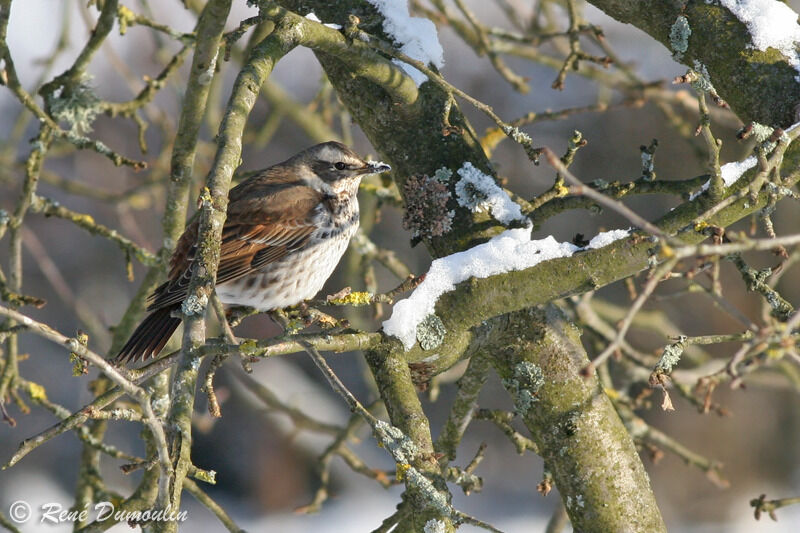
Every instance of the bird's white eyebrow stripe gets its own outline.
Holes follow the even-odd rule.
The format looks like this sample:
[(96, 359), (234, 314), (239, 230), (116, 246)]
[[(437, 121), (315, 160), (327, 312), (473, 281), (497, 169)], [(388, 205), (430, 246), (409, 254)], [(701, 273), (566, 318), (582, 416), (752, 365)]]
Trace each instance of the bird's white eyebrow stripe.
[(319, 160), (333, 163), (339, 161), (345, 162), (352, 165), (359, 166), (363, 163), (359, 158), (351, 156), (350, 154), (345, 153), (338, 149), (329, 146), (325, 146), (318, 152), (317, 157)]
[(328, 162), (339, 161), (342, 155), (342, 151), (326, 146), (321, 149), (317, 155), (318, 159)]

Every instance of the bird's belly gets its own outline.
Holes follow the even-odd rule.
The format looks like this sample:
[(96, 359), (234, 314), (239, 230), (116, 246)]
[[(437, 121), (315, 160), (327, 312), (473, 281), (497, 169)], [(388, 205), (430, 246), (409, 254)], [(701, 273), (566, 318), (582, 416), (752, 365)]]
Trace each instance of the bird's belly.
[(291, 252), (282, 259), (264, 266), (257, 272), (217, 286), (216, 290), (221, 302), (230, 305), (239, 305), (251, 307), (264, 311), (291, 306), (313, 297), (320, 291), (343, 255), (356, 228), (354, 226), (351, 231), (346, 231), (334, 237), (317, 241), (313, 238), (305, 248)]

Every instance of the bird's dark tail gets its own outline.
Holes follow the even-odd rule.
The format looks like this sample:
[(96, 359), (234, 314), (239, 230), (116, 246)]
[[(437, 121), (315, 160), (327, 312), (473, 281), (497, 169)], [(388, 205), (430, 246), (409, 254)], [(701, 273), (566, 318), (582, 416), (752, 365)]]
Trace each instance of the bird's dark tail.
[(118, 364), (129, 362), (135, 362), (140, 359), (143, 361), (155, 356), (161, 351), (181, 322), (180, 318), (173, 317), (171, 314), (173, 310), (170, 306), (152, 311), (135, 330), (125, 345), (113, 361)]

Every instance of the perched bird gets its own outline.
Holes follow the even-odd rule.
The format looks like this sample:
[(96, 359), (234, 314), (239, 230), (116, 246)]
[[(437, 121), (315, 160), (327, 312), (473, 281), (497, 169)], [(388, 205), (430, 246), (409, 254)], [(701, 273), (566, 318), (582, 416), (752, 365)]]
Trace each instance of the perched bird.
[[(366, 161), (340, 142), (326, 142), (307, 149), (287, 160), (251, 176), (230, 190), (227, 216), (222, 232), (220, 259), (216, 280), (216, 293), (224, 304), (247, 306), (266, 311), (297, 304), (316, 295), (334, 270), (359, 225), (358, 187), (362, 176), (391, 170), (387, 164)], [(117, 362), (145, 360), (161, 351), (181, 321), (175, 312), (187, 296), (196, 249), (198, 225), (197, 220), (186, 227), (171, 258), (168, 279), (151, 294), (148, 301), (149, 314), (133, 333), (116, 358)]]

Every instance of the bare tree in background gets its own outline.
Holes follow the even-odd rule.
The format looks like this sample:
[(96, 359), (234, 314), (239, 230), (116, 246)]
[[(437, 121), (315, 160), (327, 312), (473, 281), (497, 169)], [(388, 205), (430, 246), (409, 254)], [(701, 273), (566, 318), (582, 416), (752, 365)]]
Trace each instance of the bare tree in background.
[[(341, 428), (274, 399), (267, 383), (241, 378), (270, 408), (286, 413), (298, 428), (331, 436), (331, 445), (320, 458), (321, 485), (306, 511), (318, 511), (328, 496), (330, 462), (336, 457), (382, 486), (404, 483), (402, 500), (376, 531), (446, 532), (467, 523), (496, 532), (494, 527), (453, 506), (451, 490), (478, 491), (484, 446), (468, 457), (455, 455), (473, 420), (488, 420), (505, 433), (519, 452), (532, 451), (544, 459), (545, 475), (535, 488), (545, 494), (556, 486), (563, 502), (547, 531), (560, 531), (569, 520), (576, 531), (662, 531), (666, 529), (637, 448), (656, 454), (672, 453), (724, 484), (720, 467), (641, 419), (650, 388), (656, 388), (665, 411), (677, 394), (704, 413), (723, 412), (713, 393), (722, 385), (738, 388), (762, 373), (784, 376), (798, 390), (800, 314), (779, 291), (778, 281), (800, 258), (800, 233), (777, 236), (772, 222), (778, 208), (798, 198), (800, 148), (793, 142), (800, 98), (794, 30), (766, 42), (738, 3), (592, 0), (601, 11), (646, 33), (689, 70), (676, 80), (652, 84), (619, 59), (600, 28), (585, 21), (578, 0), (537, 2), (532, 10), (518, 2), (498, 0), (490, 5), (507, 16), (504, 28), (488, 25), (462, 0), (411, 1), (412, 20), (399, 1), (376, 0), (252, 2), (259, 10), (251, 19), (229, 21), (232, 0), (185, 1), (186, 16), (197, 20), (193, 31), (184, 34), (164, 24), (146, 2), (94, 1), (92, 31), (70, 68), (54, 76), (50, 71), (33, 87), (22, 86), (6, 37), (12, 12), (23, 7), (21, 0), (0, 0), (1, 81), (18, 100), (20, 111), (3, 147), (4, 173), (0, 236), (8, 247), (8, 264), (1, 269), (0, 400), (4, 421), (12, 426), (29, 403), (53, 413), (59, 422), (35, 437), (26, 436), (4, 470), (65, 432), (74, 432), (83, 444), (73, 509), (111, 498), (122, 511), (178, 510), (185, 491), (207, 506), (231, 532), (241, 530), (203, 488), (215, 475), (192, 464), (193, 412), (198, 395), (205, 396), (212, 417), (222, 416), (213, 378), (223, 364), (249, 367), (264, 358), (306, 351), (354, 414)], [(239, 309), (226, 315), (213, 292), (227, 194), (245, 146), (264, 147), (285, 117), (314, 141), (338, 139), (351, 143), (350, 116), (394, 172), (362, 183), (363, 228), (352, 244), (358, 260), (349, 262), (365, 291), (342, 290), (332, 297), (280, 313), (286, 334), (270, 339), (238, 339), (231, 330), (249, 314)], [(30, 308), (46, 305), (23, 281), (22, 247), (45, 260), (26, 224), (37, 214), (64, 219), (119, 246), (132, 278), (134, 261), (149, 267), (124, 315), (109, 335), (93, 309), (71, 297), (54, 263), (48, 276), (87, 331), (70, 336), (30, 317)], [(591, 181), (569, 170), (587, 141), (579, 131), (550, 148), (537, 142), (535, 124), (578, 114), (637, 107), (650, 103), (703, 154), (708, 172), (666, 179), (657, 173), (657, 141), (641, 147), (641, 175)], [(375, 319), (392, 315), (391, 303), (439, 279), (415, 277), (401, 256), (372, 242), (370, 230), (383, 211), (402, 210), (404, 229), (446, 269), (456, 253), (483, 254), (484, 242), (511, 239), (531, 256), (548, 257), (516, 266), (499, 261), (490, 276), (472, 270), (441, 290), (433, 312), (412, 324), (412, 338), (388, 335), (377, 321), (361, 330), (327, 314), (334, 307), (368, 306)], [(495, 83), (525, 93), (529, 83), (513, 67), (526, 60), (552, 69), (554, 91), (582, 77), (612, 96), (585, 105), (505, 118), (443, 78), (429, 52), (436, 43), (434, 25), (449, 28), (494, 67)], [(138, 369), (116, 368), (102, 354), (115, 355), (143, 314), (146, 296), (161, 282), (194, 198), (199, 198), (199, 252), (189, 294), (201, 307), (185, 316), (181, 347)], [(134, 97), (122, 102), (101, 100), (86, 74), (114, 31), (124, 35), (133, 26), (147, 26), (161, 45), (162, 71), (140, 83), (123, 62), (118, 71), (138, 88)], [(137, 239), (41, 194), (41, 182), (100, 203), (131, 205), (145, 196), (164, 198), (163, 247), (154, 253), (135, 244)], [(56, 405), (21, 362), (18, 337), (37, 334), (63, 346), (78, 375), (97, 370), (90, 405)], [(701, 293), (741, 324), (737, 333), (687, 336), (657, 311), (639, 312), (664, 280), (678, 280), (681, 292)], [(589, 209), (615, 212), (630, 230), (567, 243), (532, 244), (525, 235), (560, 213)], [(110, 194), (45, 168), (48, 158), (92, 153), (141, 172), (137, 187)], [(283, 56), (301, 46), (312, 50), (327, 76), (312, 104), (300, 103), (268, 78)], [(489, 159), (500, 143), (512, 144), (530, 163), (552, 168), (552, 186), (530, 199), (505, 189)], [(361, 404), (327, 365), (321, 351), (363, 352), (374, 382), (377, 401)], [(446, 423), (433, 431), (420, 402), (420, 392), (437, 388), (442, 374), (466, 360)], [(122, 154), (92, 133), (91, 123), (101, 114), (138, 125), (141, 154)], [(364, 423), (397, 466), (393, 473), (370, 468), (347, 445)], [(714, 124), (735, 122), (741, 119), (740, 139), (753, 146), (750, 158), (722, 166)], [(146, 453), (140, 457), (105, 441), (111, 419), (141, 424)], [(120, 495), (104, 482), (100, 456), (119, 459), (125, 472), (144, 471), (137, 489)], [(515, 407), (510, 411), (481, 408), (477, 400), (490, 372), (497, 372)], [(648, 220), (625, 204), (630, 196), (658, 194), (681, 200), (673, 210)], [(755, 322), (726, 298), (736, 290), (752, 291), (761, 297), (762, 317)], [(627, 336), (636, 329), (668, 334), (658, 355), (641, 351)], [(622, 308), (594, 296), (594, 291), (622, 279), (630, 290), (630, 304)], [(166, 116), (151, 103), (158, 93), (172, 86), (183, 93), (179, 116)], [(775, 499), (754, 498), (755, 516), (798, 502), (798, 498)], [(395, 274), (397, 288), (381, 294), (376, 284), (375, 263)], [(731, 342), (737, 347), (726, 360), (710, 358), (699, 346)], [(260, 97), (271, 103), (272, 113), (263, 125), (247, 119)], [(480, 111), (493, 125), (481, 134), (472, 127), (461, 108)], [(223, 109), (216, 106), (222, 72), (237, 72)], [(729, 262), (742, 274), (739, 286), (722, 287), (720, 268)], [(74, 524), (78, 531), (103, 531), (115, 523), (84, 520)], [(143, 530), (175, 531), (178, 521), (144, 521)], [(793, 13), (777, 0), (762, 0), (778, 17)], [(218, 128), (213, 144), (199, 139), (203, 127)], [(161, 131), (158, 145), (145, 143), (148, 126)], [(749, 234), (728, 227), (748, 218), (754, 227)], [(222, 331), (218, 337), (208, 336), (205, 321)], [(31, 142), (20, 142), (31, 126), (37, 131)], [(0, 514), (0, 523), (14, 532), (13, 521)], [(180, 77), (182, 63), (191, 62), (186, 79)], [(64, 49), (60, 39), (50, 64)]]

